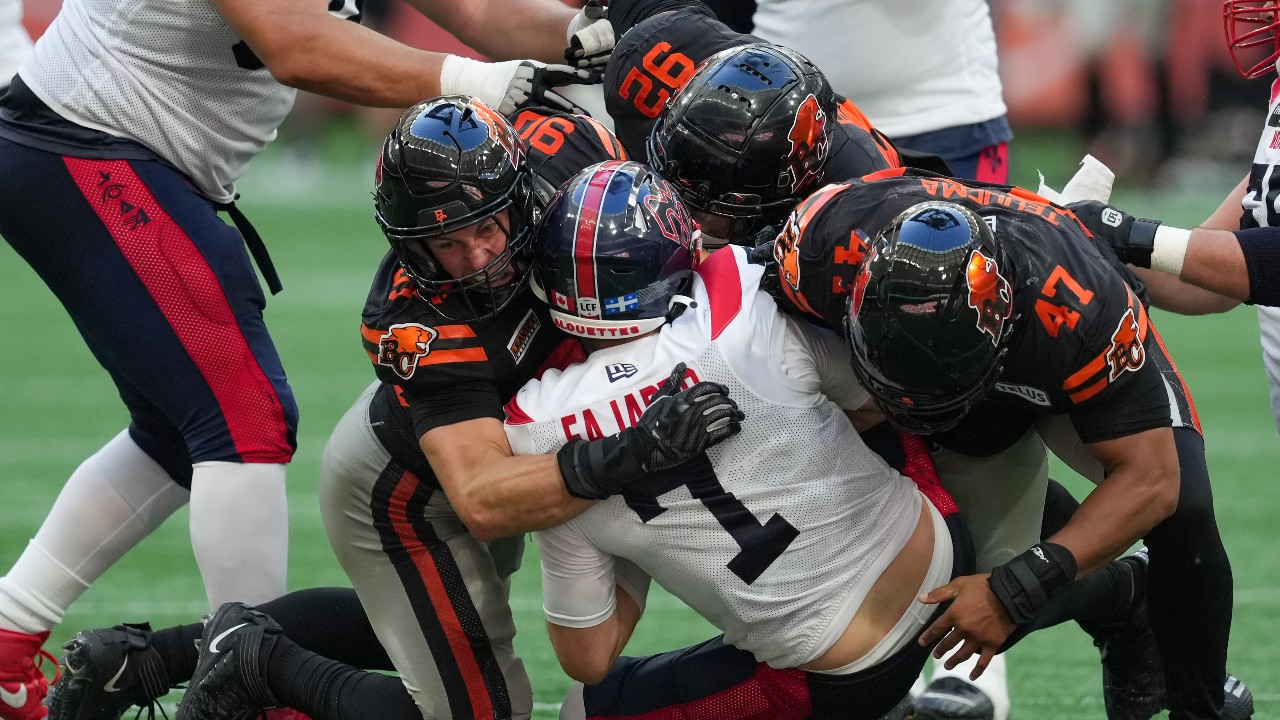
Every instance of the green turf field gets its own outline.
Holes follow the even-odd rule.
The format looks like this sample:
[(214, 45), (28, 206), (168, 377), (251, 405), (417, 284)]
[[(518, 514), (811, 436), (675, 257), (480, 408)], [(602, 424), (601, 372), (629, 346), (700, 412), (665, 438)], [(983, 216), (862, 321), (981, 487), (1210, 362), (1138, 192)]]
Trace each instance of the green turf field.
[[(250, 171), (242, 205), (268, 242), (287, 290), (269, 302), (268, 317), (302, 410), (298, 453), (290, 474), (291, 532), (290, 588), (338, 584), (345, 582), (320, 528), (314, 484), (321, 450), (330, 428), (372, 376), (357, 337), (360, 309), (374, 265), (385, 247), (372, 221), (369, 194), (372, 155), (358, 145), (343, 147), (341, 164), (314, 172), (288, 167), (271, 154)], [(1280, 505), (1280, 442), (1271, 418), (1252, 309), (1244, 308), (1211, 318), (1182, 318), (1156, 313), (1157, 322), (1199, 402), (1216, 490), (1219, 521), (1234, 563), (1236, 608), (1230, 667), (1254, 689), (1259, 719), (1280, 718), (1280, 657), (1272, 616), (1280, 607), (1280, 552), (1276, 551)], [(96, 365), (52, 296), (6, 245), (0, 243), (0, 325), (9, 338), (0, 348), (0, 572), (17, 557), (75, 465), (126, 425), (126, 416), (105, 373)], [(204, 609), (204, 596), (187, 541), (185, 513), (180, 513), (87, 591), (54, 634), (51, 649), (79, 628), (147, 619), (160, 626), (195, 620)], [(1013, 716), (1021, 720), (1103, 719), (1097, 653), (1074, 625), (1034, 635), (1009, 653)], [(516, 577), (514, 603), (521, 632), (518, 643), (532, 674), (539, 718), (551, 718), (568, 681), (558, 669), (542, 629), (535, 554)], [(710, 637), (712, 628), (666, 595), (654, 595), (630, 651), (646, 654)], [(1192, 224), (1208, 214), (1233, 183), (1208, 180), (1196, 193), (1164, 194), (1122, 193), (1121, 205), (1132, 211)], [(1060, 186), (1079, 148), (1060, 137), (1029, 134), (1014, 141), (1015, 180), (1033, 185), (1037, 167)]]

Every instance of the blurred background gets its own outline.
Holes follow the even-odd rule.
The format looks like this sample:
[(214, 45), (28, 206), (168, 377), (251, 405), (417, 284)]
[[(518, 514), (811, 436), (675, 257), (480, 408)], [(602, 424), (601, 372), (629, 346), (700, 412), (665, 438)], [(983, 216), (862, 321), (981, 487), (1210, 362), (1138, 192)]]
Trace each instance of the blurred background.
[[(1068, 149), (1089, 151), (1112, 168), (1125, 186), (1177, 189), (1227, 177), (1226, 189), (1241, 177), (1256, 142), (1258, 120), (1266, 110), (1268, 83), (1241, 79), (1224, 48), (1220, 0), (991, 0), (1009, 121), (1018, 135), (1010, 145), (1015, 171), (1029, 166), (1024, 153), (1039, 161), (1038, 143), (1048, 136)], [(282, 163), (293, 181), (280, 191), (307, 189), (306, 163), (346, 161), (368, 155), (399, 115), (399, 111), (360, 109), (304, 94), (264, 164)], [(365, 0), (365, 23), (407, 44), (479, 58), (474, 52), (398, 0)], [(25, 0), (25, 25), (37, 37), (57, 13), (61, 0)], [(742, 0), (740, 17), (749, 25), (752, 0)]]

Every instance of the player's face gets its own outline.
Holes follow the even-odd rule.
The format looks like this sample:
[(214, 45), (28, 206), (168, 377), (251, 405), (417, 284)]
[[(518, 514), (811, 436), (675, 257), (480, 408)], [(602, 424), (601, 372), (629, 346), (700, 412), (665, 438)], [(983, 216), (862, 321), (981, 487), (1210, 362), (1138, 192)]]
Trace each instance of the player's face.
[[(509, 212), (505, 209), (476, 223), (453, 232), (426, 240), (427, 247), (448, 276), (454, 278), (466, 277), (480, 271), (489, 266), (506, 253), (510, 225)], [(514, 277), (516, 269), (512, 263), (505, 263), (498, 277), (487, 278), (482, 275), (474, 278), (475, 283), (485, 282), (496, 287), (507, 283)]]

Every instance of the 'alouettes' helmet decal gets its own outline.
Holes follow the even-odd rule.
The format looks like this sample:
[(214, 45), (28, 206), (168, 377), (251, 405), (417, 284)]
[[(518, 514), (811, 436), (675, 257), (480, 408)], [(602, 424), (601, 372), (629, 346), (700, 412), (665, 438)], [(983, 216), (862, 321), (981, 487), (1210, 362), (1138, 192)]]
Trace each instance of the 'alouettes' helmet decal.
[(393, 324), (380, 339), (377, 363), (390, 368), (401, 378), (407, 380), (411, 378), (417, 367), (419, 360), (430, 353), (430, 345), (439, 334), (434, 328), (412, 323)]

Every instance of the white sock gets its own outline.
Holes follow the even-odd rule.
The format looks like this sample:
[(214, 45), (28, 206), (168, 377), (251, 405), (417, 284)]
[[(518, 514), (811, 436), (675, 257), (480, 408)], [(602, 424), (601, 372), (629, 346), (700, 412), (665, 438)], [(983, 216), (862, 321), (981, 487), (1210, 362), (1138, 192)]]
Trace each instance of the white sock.
[(282, 464), (203, 462), (194, 464), (191, 497), (190, 530), (193, 551), (202, 574), (211, 610), (230, 600), (256, 604), (277, 598), (285, 593), (287, 563), (288, 517), (285, 484), (286, 467)]
[(574, 681), (570, 686), (560, 709), (559, 716), (559, 720), (584, 720), (586, 716), (584, 699), (583, 695), (584, 687), (582, 683)]
[(6, 576), (0, 579), (0, 629), (31, 633), (45, 632), (61, 621), (67, 609), (100, 575), (187, 501), (188, 492), (174, 482), (170, 476), (128, 436), (124, 430), (74, 470), (37, 533)]
[(969, 680), (969, 676), (976, 664), (977, 655), (949, 670), (944, 667), (945, 657), (941, 660), (935, 660), (932, 681), (944, 677), (957, 677), (979, 688), (993, 703), (995, 720), (1007, 720), (1010, 706), (1008, 691), (1006, 666), (1004, 654), (1000, 654), (993, 657), (985, 672), (976, 680)]

